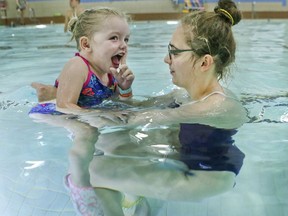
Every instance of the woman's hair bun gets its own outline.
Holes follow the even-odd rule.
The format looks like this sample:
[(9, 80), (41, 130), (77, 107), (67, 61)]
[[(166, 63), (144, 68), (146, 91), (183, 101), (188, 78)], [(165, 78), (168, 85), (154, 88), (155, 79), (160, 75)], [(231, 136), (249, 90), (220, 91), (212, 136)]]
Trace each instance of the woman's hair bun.
[(214, 8), (214, 12), (220, 15), (226, 20), (224, 21), (228, 21), (231, 25), (235, 25), (240, 22), (241, 18), (242, 18), (242, 14), (241, 13), (238, 9), (234, 1), (230, 0), (219, 0), (218, 5)]

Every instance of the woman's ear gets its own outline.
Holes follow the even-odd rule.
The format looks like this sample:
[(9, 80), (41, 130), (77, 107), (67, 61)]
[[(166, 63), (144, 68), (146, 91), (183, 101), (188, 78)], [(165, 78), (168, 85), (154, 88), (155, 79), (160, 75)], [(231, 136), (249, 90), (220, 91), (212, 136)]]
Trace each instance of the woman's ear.
[(204, 55), (202, 58), (201, 69), (204, 71), (209, 70), (213, 64), (214, 62), (214, 60), (212, 56), (208, 54)]
[(84, 36), (80, 38), (79, 41), (80, 50), (85, 50), (90, 51), (89, 39), (86, 37)]

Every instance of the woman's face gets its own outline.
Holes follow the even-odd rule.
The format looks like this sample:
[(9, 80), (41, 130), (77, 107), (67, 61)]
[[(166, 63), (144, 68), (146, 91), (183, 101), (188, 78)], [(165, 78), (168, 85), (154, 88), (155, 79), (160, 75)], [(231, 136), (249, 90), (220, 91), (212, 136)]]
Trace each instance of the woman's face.
[[(195, 57), (193, 52), (189, 46), (187, 45), (184, 32), (182, 25), (179, 25), (176, 29), (172, 36), (172, 38), (168, 48), (168, 49), (172, 50), (165, 56), (164, 61), (169, 65), (170, 73), (172, 76), (172, 82), (176, 85), (180, 87), (182, 87), (186, 89), (193, 85), (193, 81), (195, 80), (195, 70), (197, 66), (196, 58)], [(172, 51), (176, 50), (176, 52)]]

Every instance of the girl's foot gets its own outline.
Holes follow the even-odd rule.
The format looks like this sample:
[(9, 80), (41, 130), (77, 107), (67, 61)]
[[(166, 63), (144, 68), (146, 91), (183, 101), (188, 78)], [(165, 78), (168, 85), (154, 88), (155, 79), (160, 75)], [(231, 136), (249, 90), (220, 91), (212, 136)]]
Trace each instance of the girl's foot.
[(65, 179), (64, 184), (67, 190), (69, 191), (71, 200), (76, 211), (79, 216), (104, 216), (104, 214), (98, 198), (93, 188), (94, 187), (78, 187), (72, 183), (71, 179), (71, 175), (69, 174), (65, 176)]

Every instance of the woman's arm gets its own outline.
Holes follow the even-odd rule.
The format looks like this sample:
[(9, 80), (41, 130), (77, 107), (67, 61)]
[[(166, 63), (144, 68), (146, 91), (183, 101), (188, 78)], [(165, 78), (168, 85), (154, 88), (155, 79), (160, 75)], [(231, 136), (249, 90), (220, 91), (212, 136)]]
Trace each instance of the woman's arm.
[(113, 120), (114, 123), (118, 121), (118, 125), (130, 127), (145, 126), (149, 125), (153, 126), (177, 124), (182, 123), (187, 123), (204, 124), (219, 128), (234, 129), (239, 127), (248, 121), (247, 113), (239, 101), (231, 98), (227, 98), (223, 95), (215, 94), (204, 101), (190, 102), (184, 104), (177, 108), (169, 108), (161, 109), (156, 107), (140, 109), (137, 111), (108, 111), (93, 111), (87, 115), (80, 116), (80, 119), (96, 127), (98, 123), (96, 118), (102, 115), (104, 118)]
[(247, 121), (247, 113), (241, 104), (241, 103), (233, 99), (223, 97), (222, 95), (215, 95), (204, 101), (195, 102), (191, 102), (180, 106), (180, 107), (172, 109), (152, 109), (150, 110), (137, 112), (132, 116), (128, 119), (128, 125), (132, 126), (150, 124), (154, 124), (163, 125), (167, 124), (188, 123), (194, 123), (205, 124), (219, 128), (225, 128), (230, 129), (239, 127)]
[(127, 101), (124, 101), (124, 103), (135, 107), (144, 108), (153, 108), (151, 107), (158, 108), (165, 108), (169, 107), (172, 103), (174, 104), (178, 104), (178, 105), (186, 103), (190, 101), (190, 99), (187, 95), (186, 91), (182, 89), (178, 88), (174, 89), (170, 92), (166, 94), (154, 96), (141, 96), (142, 100), (137, 99), (133, 98)]

